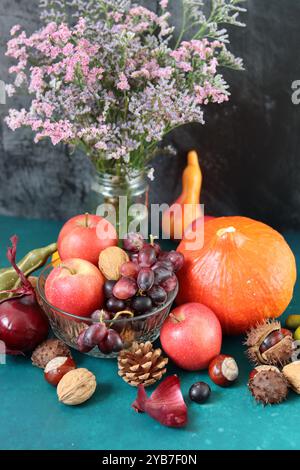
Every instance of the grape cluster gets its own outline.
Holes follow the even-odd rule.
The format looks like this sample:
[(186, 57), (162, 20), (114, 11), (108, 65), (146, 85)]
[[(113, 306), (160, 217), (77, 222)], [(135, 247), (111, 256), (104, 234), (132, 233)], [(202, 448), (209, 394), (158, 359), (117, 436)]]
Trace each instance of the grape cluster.
[[(95, 316), (98, 315), (99, 311), (95, 311), (93, 315), (95, 315), (93, 319), (97, 322), (88, 327), (87, 329), (83, 330), (77, 338), (77, 344), (79, 351), (85, 353), (90, 352), (96, 345), (103, 354), (109, 354), (113, 352), (120, 352), (123, 348), (123, 343), (121, 338), (118, 332), (113, 329), (108, 327)], [(104, 319), (109, 321), (110, 316), (107, 312)]]
[(140, 234), (134, 233), (129, 233), (125, 238), (123, 242), (123, 247), (128, 253), (130, 260), (122, 265), (120, 271), (121, 276), (118, 281), (106, 280), (104, 287), (104, 291), (106, 299), (106, 309), (110, 312), (119, 312), (126, 309), (133, 311), (135, 315), (145, 314), (154, 307), (163, 305), (167, 300), (169, 293), (175, 290), (177, 283), (177, 278), (175, 274), (182, 267), (184, 262), (184, 258), (182, 254), (175, 251), (164, 252), (158, 243), (147, 243)]

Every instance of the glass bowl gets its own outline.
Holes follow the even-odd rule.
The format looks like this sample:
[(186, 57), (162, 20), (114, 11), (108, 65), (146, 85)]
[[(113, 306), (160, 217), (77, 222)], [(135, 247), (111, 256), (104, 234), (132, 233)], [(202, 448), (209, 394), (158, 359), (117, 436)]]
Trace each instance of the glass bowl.
[[(119, 318), (113, 321), (109, 320), (103, 321), (107, 326), (116, 330), (120, 335), (123, 341), (124, 349), (129, 348), (134, 341), (140, 342), (144, 342), (148, 341), (153, 342), (159, 337), (162, 324), (169, 314), (172, 305), (178, 291), (178, 283), (176, 289), (168, 295), (167, 302), (163, 305), (143, 315), (132, 317)], [(77, 338), (82, 331), (91, 325), (96, 322), (88, 317), (80, 317), (61, 310), (55, 307), (48, 302), (45, 296), (45, 282), (53, 267), (50, 263), (42, 271), (39, 276), (37, 284), (37, 296), (39, 303), (49, 319), (50, 324), (55, 335), (71, 347), (78, 350), (77, 343)], [(96, 347), (86, 354), (96, 357), (103, 358), (112, 358), (117, 357), (118, 353), (104, 354)]]

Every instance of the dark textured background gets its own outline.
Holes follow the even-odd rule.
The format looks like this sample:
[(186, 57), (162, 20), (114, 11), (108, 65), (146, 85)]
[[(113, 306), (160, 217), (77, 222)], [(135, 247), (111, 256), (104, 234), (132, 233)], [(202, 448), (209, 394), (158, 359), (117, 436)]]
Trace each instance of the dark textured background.
[[(159, 157), (155, 163), (157, 170), (152, 192), (152, 200), (156, 202), (171, 202), (180, 190), (180, 175), (185, 163), (184, 154), (193, 146), (199, 151), (204, 177), (204, 186), (202, 202), (206, 204), (206, 211), (217, 215), (238, 213), (258, 218), (278, 227), (300, 227), (300, 161), (299, 157), (300, 131), (300, 107), (291, 103), (291, 83), (300, 78), (299, 46), (300, 42), (300, 0), (247, 0), (248, 13), (243, 17), (247, 24), (247, 29), (234, 28), (231, 35), (233, 51), (245, 59), (246, 72), (226, 74), (231, 84), (232, 97), (228, 104), (207, 109), (205, 126), (193, 125), (181, 129), (168, 137), (178, 150), (178, 157)], [(33, 217), (64, 218), (83, 210), (92, 174), (89, 162), (81, 155), (69, 155), (63, 146), (53, 147), (47, 142), (34, 145), (31, 133), (25, 129), (12, 133), (3, 122), (7, 107), (0, 104), (0, 213)], [(37, 0), (0, 0), (0, 79), (7, 81), (8, 59), (3, 55), (10, 27), (17, 22), (32, 32), (38, 25)], [(180, 0), (170, 0), (176, 23), (180, 21)], [(155, 9), (156, 0), (147, 0), (141, 3)], [(15, 105), (15, 100), (8, 100), (8, 105)]]

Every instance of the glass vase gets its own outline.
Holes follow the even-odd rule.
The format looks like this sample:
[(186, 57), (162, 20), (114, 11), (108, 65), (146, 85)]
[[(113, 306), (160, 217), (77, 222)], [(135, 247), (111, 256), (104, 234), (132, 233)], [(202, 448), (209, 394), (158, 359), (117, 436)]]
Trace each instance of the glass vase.
[[(124, 175), (115, 175), (97, 172), (92, 182), (91, 189), (88, 199), (88, 203), (87, 212), (97, 214), (105, 217), (115, 225), (120, 235), (120, 229), (123, 235), (126, 233), (124, 225), (125, 220), (127, 227), (134, 218), (137, 224), (142, 224), (148, 216), (149, 184), (143, 171), (132, 176)], [(112, 220), (113, 212), (115, 215), (115, 221)], [(124, 227), (123, 232), (120, 228)]]

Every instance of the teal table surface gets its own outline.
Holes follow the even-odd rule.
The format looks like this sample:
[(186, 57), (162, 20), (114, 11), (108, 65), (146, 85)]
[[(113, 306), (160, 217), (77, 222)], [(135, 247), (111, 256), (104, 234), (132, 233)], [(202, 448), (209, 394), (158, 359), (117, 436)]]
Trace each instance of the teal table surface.
[[(145, 414), (138, 414), (130, 407), (136, 396), (136, 389), (129, 386), (117, 375), (117, 361), (92, 358), (75, 352), (74, 356), (79, 367), (86, 367), (96, 374), (98, 385), (96, 393), (87, 403), (77, 407), (68, 407), (58, 402), (55, 389), (45, 382), (42, 370), (32, 366), (30, 359), (19, 357), (8, 357), (6, 363), (0, 366), (0, 449), (7, 449), (135, 449), (191, 450), (242, 449), (300, 449), (300, 430), (297, 418), (300, 414), (300, 397), (291, 392), (288, 400), (280, 405), (264, 407), (256, 404), (247, 389), (247, 378), (251, 367), (245, 356), (242, 338), (224, 338), (222, 352), (235, 356), (240, 368), (240, 376), (237, 384), (229, 389), (219, 388), (210, 381), (206, 372), (185, 372), (170, 364), (168, 368), (168, 374), (177, 373), (181, 380), (183, 394), (188, 405), (189, 423), (185, 429), (174, 429), (163, 427)], [(61, 226), (60, 222), (16, 219), (7, 217), (0, 217), (0, 267), (7, 265), (5, 254), (9, 237), (16, 232), (20, 238), (18, 253), (19, 258), (32, 248), (45, 245), (55, 240)], [(210, 400), (206, 404), (198, 405), (189, 401), (188, 396), (189, 387), (195, 382), (201, 380), (207, 381), (211, 385), (212, 393)], [(284, 234), (295, 254), (299, 265), (300, 249), (300, 233), (289, 232)], [(300, 313), (300, 302), (299, 289), (296, 285), (294, 298), (286, 313)]]

